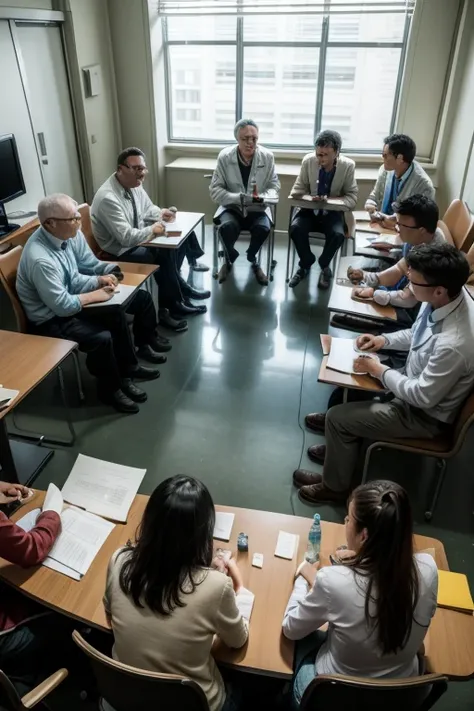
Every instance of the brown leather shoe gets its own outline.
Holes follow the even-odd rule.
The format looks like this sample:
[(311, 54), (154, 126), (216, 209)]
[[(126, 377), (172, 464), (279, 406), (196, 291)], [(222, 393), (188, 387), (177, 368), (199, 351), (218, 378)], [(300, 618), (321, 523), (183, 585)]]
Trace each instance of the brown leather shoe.
[(307, 453), (309, 458), (313, 461), (320, 464), (324, 464), (326, 451), (326, 445), (313, 445), (308, 448)]
[(219, 271), (218, 276), (218, 281), (219, 283), (223, 283), (226, 279), (232, 268), (232, 265), (226, 263), (225, 262)]
[(263, 272), (262, 268), (256, 263), (255, 263), (253, 264), (252, 265), (252, 269), (255, 275), (256, 279), (259, 284), (263, 286), (267, 286), (269, 282), (267, 275)]
[(319, 473), (311, 472), (307, 470), (303, 469), (297, 469), (293, 474), (293, 483), (296, 488), (300, 488), (303, 486), (314, 485), (322, 482), (322, 475)]
[(310, 430), (317, 433), (325, 433), (325, 423), (326, 413), (310, 413), (305, 418), (305, 426)]
[(322, 483), (312, 485), (304, 486), (299, 490), (298, 495), (301, 500), (310, 503), (321, 503), (330, 502), (339, 503), (344, 502), (348, 499), (349, 491), (341, 492), (334, 492), (328, 488)]

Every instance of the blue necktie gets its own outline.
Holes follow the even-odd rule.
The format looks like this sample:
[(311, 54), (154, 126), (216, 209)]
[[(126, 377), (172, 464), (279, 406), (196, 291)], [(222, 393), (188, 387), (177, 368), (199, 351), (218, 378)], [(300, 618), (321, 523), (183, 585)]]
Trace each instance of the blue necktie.
[(431, 304), (427, 304), (425, 308), (421, 311), (419, 316), (415, 322), (413, 329), (412, 336), (412, 342), (411, 344), (412, 348), (417, 347), (421, 341), (424, 334), (426, 330), (430, 324), (430, 317), (433, 311), (433, 308)]

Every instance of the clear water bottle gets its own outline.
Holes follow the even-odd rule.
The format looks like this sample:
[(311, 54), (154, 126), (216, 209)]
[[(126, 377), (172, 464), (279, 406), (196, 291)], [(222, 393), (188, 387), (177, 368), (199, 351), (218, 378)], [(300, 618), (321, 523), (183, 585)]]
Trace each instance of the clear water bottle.
[(320, 559), (321, 537), (321, 530), (320, 515), (315, 513), (313, 523), (309, 532), (308, 539), (307, 550), (305, 556), (306, 561), (312, 564), (318, 562)]
[(253, 199), (255, 199), (259, 197), (258, 193), (257, 184), (255, 177), (250, 181), (250, 193)]

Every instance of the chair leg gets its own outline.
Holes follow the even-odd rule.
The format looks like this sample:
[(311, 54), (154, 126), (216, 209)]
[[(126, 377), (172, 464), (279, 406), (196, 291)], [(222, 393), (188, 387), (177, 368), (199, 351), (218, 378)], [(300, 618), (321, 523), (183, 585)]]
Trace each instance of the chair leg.
[(361, 484), (365, 484), (367, 482), (369, 466), (372, 450), (380, 449), (379, 443), (374, 443), (369, 445), (366, 451), (362, 476)]
[(81, 374), (79, 361), (77, 353), (73, 350), (72, 354), (77, 382), (79, 398), (82, 403), (85, 399), (83, 389), (82, 378)]
[(288, 243), (287, 254), (286, 275), (286, 282), (288, 282), (290, 277), (290, 256), (292, 248), (292, 241), (290, 235), (288, 235)]
[(443, 459), (436, 459), (436, 465), (438, 472), (436, 481), (434, 494), (428, 509), (425, 512), (425, 520), (430, 521), (433, 515), (445, 477), (447, 462)]
[(218, 252), (219, 246), (218, 233), (218, 229), (217, 225), (213, 224), (213, 278), (217, 279), (219, 270), (218, 263)]
[(63, 372), (61, 366), (58, 366), (57, 369), (59, 385), (60, 385), (61, 394), (66, 415), (66, 422), (71, 436), (70, 440), (58, 441), (58, 443), (63, 444), (70, 446), (74, 443), (76, 439), (76, 435), (73, 424), (71, 419), (69, 406), (66, 393), (66, 388), (65, 388)]

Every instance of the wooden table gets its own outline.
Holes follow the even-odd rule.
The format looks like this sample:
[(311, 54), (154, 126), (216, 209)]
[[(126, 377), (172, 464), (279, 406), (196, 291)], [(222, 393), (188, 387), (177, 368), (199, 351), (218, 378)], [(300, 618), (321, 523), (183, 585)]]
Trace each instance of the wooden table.
[[(244, 585), (255, 594), (248, 644), (242, 650), (231, 650), (218, 642), (214, 650), (216, 659), (220, 662), (257, 673), (289, 679), (292, 675), (293, 643), (282, 636), (281, 625), (285, 608), (290, 595), (296, 566), (302, 560), (312, 519), (232, 507), (216, 506), (217, 511), (228, 511), (236, 513), (230, 543), (215, 542), (215, 546), (227, 547), (236, 552), (236, 537), (241, 530), (249, 535), (249, 553), (236, 553), (236, 558), (243, 575)], [(147, 496), (137, 495), (131, 508), (127, 524), (116, 525), (81, 583), (41, 566), (33, 570), (24, 570), (0, 559), (0, 577), (6, 582), (53, 609), (102, 630), (108, 629), (102, 602), (108, 561), (112, 553), (134, 535), (148, 500)], [(467, 679), (474, 676), (474, 616), (438, 608), (425, 643), (430, 669), (456, 679)], [(328, 554), (346, 542), (344, 526), (322, 521), (322, 565), (328, 565)], [(292, 561), (276, 558), (274, 552), (279, 530), (298, 534), (300, 538), (298, 553)], [(440, 569), (449, 570), (443, 546), (439, 540), (415, 535), (416, 550), (434, 549), (437, 564)], [(37, 496), (14, 514), (14, 521), (29, 510), (41, 506), (45, 492), (38, 492)], [(264, 553), (263, 569), (251, 567), (251, 560), (254, 552)]]
[(19, 227), (19, 228), (0, 238), (0, 252), (7, 251), (7, 249), (18, 245), (24, 246), (31, 235), (40, 225), (38, 218), (36, 216), (24, 224)]
[(351, 290), (347, 289), (347, 285), (336, 279), (333, 284), (328, 306), (329, 311), (351, 314), (366, 317), (377, 320), (385, 320), (396, 321), (397, 317), (395, 309), (391, 306), (383, 306), (378, 304), (373, 301), (364, 302), (356, 301), (351, 298)]
[[(363, 229), (363, 230), (356, 228), (354, 240), (354, 255), (358, 255), (381, 259), (388, 259), (394, 261), (396, 260), (403, 243), (398, 234), (388, 230), (384, 230), (380, 233)], [(392, 246), (386, 250), (376, 249), (371, 246), (373, 242), (378, 242), (382, 243), (389, 242)], [(391, 250), (398, 250), (393, 254)]]
[[(176, 214), (176, 222), (181, 229), (181, 233), (179, 241), (175, 241), (165, 236), (158, 236), (146, 242), (142, 243), (142, 246), (155, 248), (174, 249), (178, 249), (189, 236), (196, 228), (201, 223), (201, 229), (202, 239), (201, 243), (204, 248), (205, 240), (205, 214), (192, 212), (178, 211)], [(172, 225), (174, 223), (168, 223)]]
[(330, 335), (320, 334), (323, 356), (318, 377), (318, 382), (330, 384), (347, 389), (355, 389), (378, 392), (385, 390), (379, 380), (367, 375), (357, 375), (339, 372), (328, 368), (327, 365), (330, 349), (332, 337)]
[(9, 439), (4, 417), (10, 412), (77, 347), (77, 343), (66, 340), (1, 330), (0, 335), (0, 373), (1, 383), (5, 388), (19, 390), (19, 394), (9, 407), (0, 412), (0, 460), (2, 467), (1, 477), (5, 480), (25, 484), (34, 478), (52, 455), (52, 450)]

